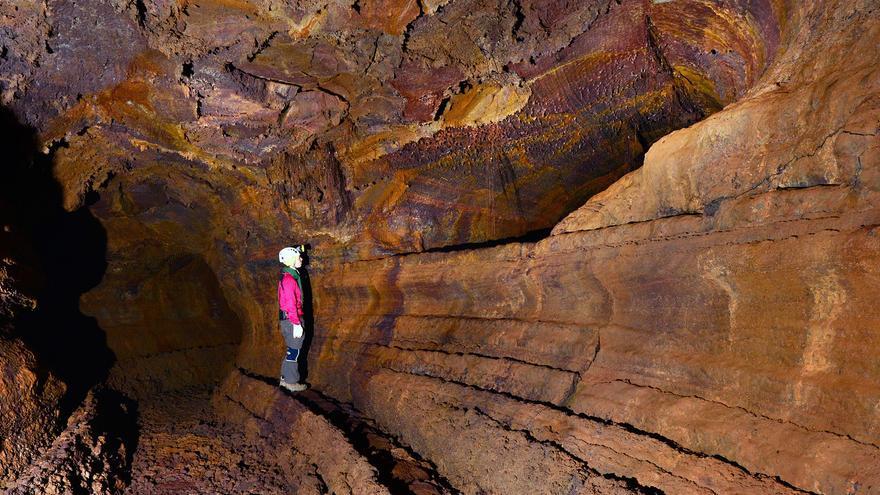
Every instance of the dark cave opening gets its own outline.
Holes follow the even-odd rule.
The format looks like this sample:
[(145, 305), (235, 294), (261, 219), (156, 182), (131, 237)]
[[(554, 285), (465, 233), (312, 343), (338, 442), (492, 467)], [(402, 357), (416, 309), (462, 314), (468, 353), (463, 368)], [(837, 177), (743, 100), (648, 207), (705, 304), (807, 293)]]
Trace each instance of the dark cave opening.
[(19, 338), (35, 352), (41, 366), (58, 376), (68, 386), (63, 408), (68, 413), (81, 401), (89, 389), (104, 380), (115, 359), (113, 352), (108, 348), (104, 332), (94, 319), (82, 313), (79, 308), (79, 296), (99, 284), (106, 270), (106, 231), (85, 205), (70, 213), (62, 207), (61, 187), (53, 176), (52, 152), (45, 154), (39, 151), (36, 131), (20, 122), (10, 110), (0, 107), (0, 148), (6, 152), (5, 176), (0, 191), (0, 223), (3, 227), (2, 246), (5, 255), (16, 261), (16, 285), (36, 301), (34, 310), (18, 312), (12, 337)]

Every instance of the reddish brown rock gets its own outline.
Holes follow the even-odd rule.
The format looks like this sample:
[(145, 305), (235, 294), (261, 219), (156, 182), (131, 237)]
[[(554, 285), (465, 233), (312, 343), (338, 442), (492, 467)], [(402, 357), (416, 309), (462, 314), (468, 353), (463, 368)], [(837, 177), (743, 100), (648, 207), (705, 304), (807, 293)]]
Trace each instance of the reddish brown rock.
[(133, 402), (110, 390), (99, 389), (89, 393), (83, 402), (67, 420), (67, 426), (52, 443), (13, 483), (7, 483), (5, 494), (20, 495), (37, 493), (50, 494), (86, 493), (106, 495), (121, 493), (127, 482), (131, 451), (135, 441), (135, 431)]
[(392, 35), (402, 35), (410, 22), (416, 19), (421, 13), (421, 6), (419, 1), (415, 0), (394, 1), (384, 0), (366, 0), (362, 2), (356, 2), (353, 8), (358, 12), (366, 27), (383, 31)]
[[(761, 1), (747, 8), (734, 3), (713, 7), (702, 5), (590, 2), (564, 7), (537, 2), (524, 5), (463, 0), (442, 5), (388, 5), (379, 3), (278, 6), (237, 2), (113, 7), (125, 11), (99, 26), (95, 33), (124, 33), (134, 41), (112, 59), (114, 73), (71, 86), (45, 87), (47, 66), (62, 80), (77, 79), (78, 66), (53, 62), (61, 55), (49, 53), (41, 69), (14, 77), (19, 96), (7, 102), (41, 130), (47, 146), (59, 144), (57, 175), (65, 186), (65, 207), (74, 210), (91, 190), (110, 194), (109, 181), (140, 182), (127, 171), (144, 163), (184, 160), (207, 165), (214, 181), (228, 180), (234, 190), (253, 182), (260, 190), (273, 189), (262, 170), (285, 155), (306, 155), (317, 145), (332, 148), (350, 202), (333, 206), (346, 210), (346, 221), (327, 229), (320, 206), (307, 205), (283, 227), (308, 233), (324, 251), (351, 259), (509, 237), (552, 227), (559, 219), (638, 164), (647, 146), (668, 131), (690, 124), (742, 94), (772, 59), (779, 41), (778, 20), (786, 11)], [(39, 26), (21, 25), (30, 37), (18, 36), (13, 61), (41, 56)], [(59, 46), (74, 46), (87, 37), (76, 22), (53, 35)], [(51, 111), (30, 102), (53, 97), (66, 103)], [(685, 30), (670, 25), (682, 9), (689, 11)], [(277, 209), (286, 198), (276, 192), (266, 199)], [(260, 223), (261, 243), (276, 235)], [(711, 51), (723, 50), (721, 65)]]
[(244, 426), (248, 434), (262, 442), (267, 456), (273, 456), (279, 464), (293, 464), (291, 471), (306, 471), (310, 465), (324, 485), (323, 491), (348, 494), (376, 494), (389, 493), (377, 480), (374, 470), (352, 447), (342, 433), (321, 416), (314, 414), (299, 402), (292, 399), (272, 381), (270, 385), (243, 375), (237, 371), (230, 374), (222, 387), (222, 395), (215, 396), (215, 405), (222, 415)]
[[(95, 316), (100, 325), (108, 321), (107, 345), (114, 350), (116, 361), (108, 379), (110, 385), (134, 397), (143, 397), (162, 392), (201, 385), (218, 383), (231, 369), (232, 359), (241, 340), (238, 320), (226, 303), (213, 273), (202, 259), (185, 256), (163, 261), (161, 266), (128, 266), (124, 273), (111, 273), (106, 278), (108, 283), (102, 287), (112, 287), (114, 278), (119, 277), (126, 281), (138, 279), (140, 283), (128, 285), (124, 292), (95, 290), (82, 297), (81, 304), (84, 311)], [(178, 302), (172, 306), (169, 301)]]
[(0, 417), (5, 418), (0, 428), (0, 437), (2, 441), (0, 448), (0, 480), (5, 485), (17, 479), (40, 452), (50, 444), (59, 429), (57, 423), (62, 415), (59, 409), (65, 389), (64, 384), (36, 364), (33, 352), (18, 340), (2, 339), (0, 343), (0, 364), (3, 378), (0, 382)]
[[(873, 487), (877, 473), (868, 468), (876, 454), (876, 435), (862, 426), (871, 423), (878, 390), (862, 375), (873, 372), (871, 323), (877, 316), (869, 306), (876, 280), (856, 267), (870, 265), (879, 253), (873, 239), (878, 212), (874, 209), (833, 218), (793, 221), (784, 219), (712, 235), (697, 217), (680, 217), (662, 222), (556, 236), (535, 246), (514, 246), (470, 254), (411, 256), (397, 260), (355, 264), (327, 278), (315, 278), (319, 307), (346, 303), (348, 314), (318, 320), (326, 331), (313, 372), (321, 387), (353, 401), (376, 417), (386, 417), (383, 427), (395, 429), (404, 404), (373, 396), (379, 393), (401, 394), (412, 388), (408, 376), (430, 376), (487, 392), (509, 393), (525, 403), (536, 400), (565, 417), (603, 418), (639, 432), (654, 432), (686, 451), (716, 454), (754, 472), (777, 476), (797, 487), (828, 492), (844, 491), (850, 482)], [(580, 347), (579, 361), (565, 366), (578, 373), (579, 385), (560, 398), (541, 398), (548, 386), (532, 382), (562, 363), (532, 358), (533, 364), (511, 369), (504, 359), (458, 350), (492, 370), (508, 370), (504, 380), (486, 384), (486, 372), (468, 375), (456, 354), (444, 356), (445, 367), (432, 364), (421, 351), (402, 358), (399, 348), (432, 349), (445, 332), (405, 332), (407, 327), (434, 328), (440, 312), (456, 323), (444, 326), (474, 335), (490, 318), (496, 332), (485, 334), (481, 343), (498, 355), (518, 360), (526, 356), (517, 346), (503, 347), (498, 339), (510, 339), (525, 322), (559, 322), (599, 330), (594, 347)], [(546, 332), (542, 339), (529, 342), (529, 351), (555, 355), (571, 345)], [(357, 287), (387, 285), (393, 272), (395, 292), (358, 295)], [(836, 453), (808, 463), (800, 454), (807, 451)], [(837, 324), (845, 325), (853, 340), (833, 338)], [(374, 375), (386, 378), (373, 388)], [(825, 216), (831, 203), (820, 205)], [(403, 374), (379, 373), (387, 368)]]
[(132, 461), (132, 478), (124, 493), (135, 495), (158, 495), (170, 493), (263, 493), (277, 495), (289, 493), (319, 493), (326, 489), (312, 466), (274, 463), (259, 444), (249, 441), (240, 424), (227, 423), (215, 415), (210, 403), (210, 389), (206, 387), (191, 387), (153, 395), (140, 401), (138, 405), (138, 445)]

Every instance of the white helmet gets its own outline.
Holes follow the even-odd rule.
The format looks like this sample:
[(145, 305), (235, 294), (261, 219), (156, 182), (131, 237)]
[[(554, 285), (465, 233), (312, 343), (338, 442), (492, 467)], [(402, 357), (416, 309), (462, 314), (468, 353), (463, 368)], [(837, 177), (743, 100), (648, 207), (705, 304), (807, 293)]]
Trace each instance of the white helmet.
[(300, 256), (304, 250), (304, 246), (295, 246), (293, 247), (286, 247), (282, 249), (279, 253), (279, 262), (285, 265), (292, 261), (294, 256)]

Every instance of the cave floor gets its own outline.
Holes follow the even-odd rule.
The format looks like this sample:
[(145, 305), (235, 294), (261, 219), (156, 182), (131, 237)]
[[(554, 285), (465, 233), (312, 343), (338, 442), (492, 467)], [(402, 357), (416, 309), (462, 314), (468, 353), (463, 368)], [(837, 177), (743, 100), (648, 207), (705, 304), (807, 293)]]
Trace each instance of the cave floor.
[(131, 482), (125, 494), (211, 494), (230, 493), (253, 494), (279, 494), (296, 492), (295, 485), (280, 466), (268, 462), (258, 447), (248, 442), (244, 432), (229, 424), (215, 419), (211, 408), (210, 389), (190, 389), (163, 394), (139, 403), (138, 410), (139, 441), (132, 461)]
[[(212, 388), (196, 388), (163, 393), (138, 402), (138, 439), (131, 466), (131, 481), (124, 493), (128, 495), (213, 494), (286, 494), (299, 492), (310, 473), (292, 473), (288, 467), (272, 462), (273, 457), (264, 451), (266, 445), (253, 443), (241, 428), (216, 417), (211, 402)], [(348, 441), (371, 464), (382, 484), (393, 494), (439, 495), (457, 493), (429, 462), (420, 459), (408, 447), (401, 445), (348, 405), (333, 400), (314, 390), (289, 395), (289, 399), (300, 403), (341, 430)], [(319, 483), (319, 492), (327, 493), (327, 487)]]

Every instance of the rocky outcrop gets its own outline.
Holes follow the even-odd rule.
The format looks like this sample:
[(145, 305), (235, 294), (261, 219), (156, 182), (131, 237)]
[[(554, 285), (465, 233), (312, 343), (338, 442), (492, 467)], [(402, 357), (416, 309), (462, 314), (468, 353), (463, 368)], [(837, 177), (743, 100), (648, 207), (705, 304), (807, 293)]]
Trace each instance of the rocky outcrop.
[(103, 389), (98, 389), (90, 392), (77, 410), (68, 418), (67, 426), (45, 451), (25, 471), (20, 477), (6, 487), (8, 495), (89, 493), (94, 494), (118, 494), (127, 485), (132, 452), (136, 439), (133, 402), (115, 392)]

